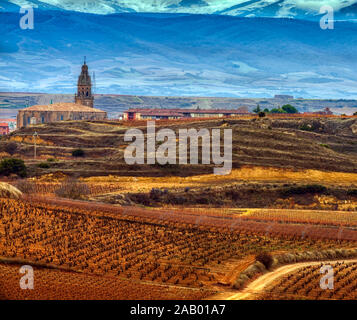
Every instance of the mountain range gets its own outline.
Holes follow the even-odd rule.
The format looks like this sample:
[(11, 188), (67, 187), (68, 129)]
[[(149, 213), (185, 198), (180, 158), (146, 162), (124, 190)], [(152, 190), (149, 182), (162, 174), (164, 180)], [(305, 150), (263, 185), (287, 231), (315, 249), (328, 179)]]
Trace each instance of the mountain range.
[(244, 17), (278, 17), (308, 19), (317, 19), (320, 15), (320, 7), (328, 5), (334, 9), (338, 19), (347, 19), (349, 20), (357, 18), (357, 0), (346, 0), (342, 1), (334, 0), (316, 0), (312, 1), (300, 0), (138, 0), (40, 0), (0, 0), (0, 10), (7, 11), (18, 11), (19, 6), (31, 6), (38, 9), (45, 10), (65, 10), (97, 14), (107, 14), (139, 12), (144, 13), (178, 13), (230, 15)]
[(0, 44), (0, 91), (44, 92), (51, 93), (74, 93), (77, 79), (84, 56), (87, 56), (90, 72), (96, 72), (96, 93), (169, 96), (265, 97), (271, 97), (277, 94), (287, 94), (307, 98), (357, 98), (357, 24), (350, 22), (336, 22), (335, 30), (322, 30), (318, 22), (295, 19), (248, 18), (214, 15), (163, 14), (140, 14), (130, 13), (107, 15), (99, 15), (69, 11), (47, 11), (35, 12), (35, 29), (23, 31), (19, 26), (20, 14), (15, 12), (0, 13), (0, 26), (2, 33)]
[[(333, 30), (322, 30), (318, 21), (286, 18), (277, 18), (275, 9), (294, 5), (295, 11), (301, 14), (317, 12), (318, 4), (331, 4), (352, 17), (355, 1), (296, 1), (288, 0), (272, 1), (156, 0), (139, 1), (121, 0), (78, 1), (36, 0), (0, 0), (0, 27), (2, 34), (0, 41), (0, 92), (37, 92), (57, 94), (74, 94), (83, 56), (86, 56), (91, 74), (95, 73), (95, 93), (132, 95), (261, 98), (268, 98), (278, 94), (292, 95), (298, 98), (357, 99), (357, 24), (352, 21), (337, 21)], [(35, 5), (34, 29), (22, 30), (18, 24), (22, 16), (19, 12), (19, 5)], [(269, 13), (272, 17), (256, 17)], [(219, 14), (192, 14), (196, 12)], [(248, 17), (242, 17), (244, 11)]]

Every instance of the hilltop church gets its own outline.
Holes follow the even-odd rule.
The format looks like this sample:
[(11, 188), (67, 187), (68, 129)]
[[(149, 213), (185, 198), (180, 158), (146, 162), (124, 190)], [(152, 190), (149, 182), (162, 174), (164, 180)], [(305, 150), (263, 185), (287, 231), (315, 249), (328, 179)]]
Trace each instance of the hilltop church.
[(81, 73), (78, 79), (77, 88), (77, 92), (75, 95), (75, 103), (58, 103), (47, 105), (35, 105), (18, 111), (17, 120), (17, 127), (20, 128), (38, 124), (56, 122), (56, 121), (77, 120), (103, 120), (107, 118), (107, 112), (94, 108), (94, 97), (92, 94), (92, 85), (91, 78), (88, 71), (88, 67), (85, 60), (84, 61)]

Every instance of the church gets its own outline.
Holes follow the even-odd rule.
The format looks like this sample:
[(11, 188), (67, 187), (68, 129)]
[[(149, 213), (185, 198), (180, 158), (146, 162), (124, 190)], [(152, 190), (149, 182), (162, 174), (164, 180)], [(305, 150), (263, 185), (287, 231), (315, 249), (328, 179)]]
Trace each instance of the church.
[(78, 79), (77, 88), (77, 93), (75, 94), (74, 103), (57, 103), (46, 105), (35, 105), (18, 111), (17, 120), (17, 128), (26, 127), (33, 125), (60, 121), (75, 120), (103, 120), (107, 119), (107, 112), (94, 108), (94, 97), (92, 94), (92, 85), (91, 78), (88, 71), (88, 66), (84, 60), (81, 73)]

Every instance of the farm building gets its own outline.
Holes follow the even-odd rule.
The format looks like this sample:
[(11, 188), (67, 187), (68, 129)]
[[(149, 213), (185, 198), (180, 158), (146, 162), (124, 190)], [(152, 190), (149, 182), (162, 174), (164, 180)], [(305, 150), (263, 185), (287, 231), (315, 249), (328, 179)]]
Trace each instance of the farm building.
[(9, 132), (11, 132), (15, 130), (16, 130), (16, 119), (0, 119), (0, 123), (5, 123), (7, 124), (9, 128)]
[(238, 115), (246, 115), (251, 114), (244, 108), (240, 108), (235, 110), (215, 109), (143, 109), (138, 108), (134, 109), (130, 109), (124, 112), (123, 116), (124, 120), (144, 120), (167, 119), (195, 118), (223, 117), (228, 117)]
[(0, 123), (0, 135), (4, 135), (9, 134), (9, 128), (8, 123), (7, 123), (3, 122), (5, 123)]

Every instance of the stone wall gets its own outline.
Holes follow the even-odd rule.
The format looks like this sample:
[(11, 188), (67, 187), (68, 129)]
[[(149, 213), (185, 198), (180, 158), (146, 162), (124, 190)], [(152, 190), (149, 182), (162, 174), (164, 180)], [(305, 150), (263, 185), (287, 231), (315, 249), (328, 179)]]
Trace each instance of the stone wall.
[(106, 112), (92, 112), (70, 111), (29, 111), (23, 110), (25, 111), (19, 111), (17, 117), (17, 127), (19, 128), (44, 123), (48, 123), (60, 121), (73, 120), (102, 120), (106, 119)]

